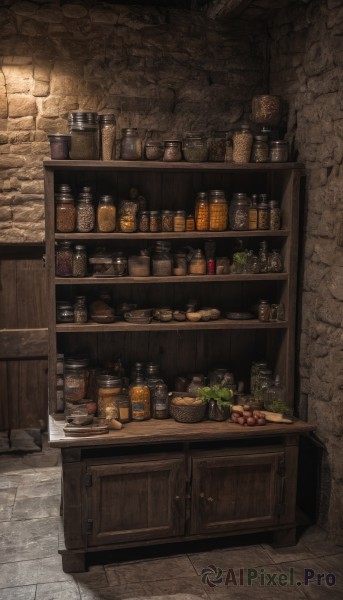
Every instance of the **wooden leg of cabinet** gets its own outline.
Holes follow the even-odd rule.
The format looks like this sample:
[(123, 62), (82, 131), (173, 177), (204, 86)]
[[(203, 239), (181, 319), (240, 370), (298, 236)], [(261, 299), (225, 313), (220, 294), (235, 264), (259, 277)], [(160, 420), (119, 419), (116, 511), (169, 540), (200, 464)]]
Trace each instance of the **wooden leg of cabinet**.
[(75, 573), (84, 572), (87, 570), (86, 565), (86, 552), (80, 552), (76, 553), (68, 551), (62, 551), (62, 568), (65, 573)]
[(296, 526), (276, 531), (273, 534), (273, 547), (283, 547), (292, 546), (296, 544)]

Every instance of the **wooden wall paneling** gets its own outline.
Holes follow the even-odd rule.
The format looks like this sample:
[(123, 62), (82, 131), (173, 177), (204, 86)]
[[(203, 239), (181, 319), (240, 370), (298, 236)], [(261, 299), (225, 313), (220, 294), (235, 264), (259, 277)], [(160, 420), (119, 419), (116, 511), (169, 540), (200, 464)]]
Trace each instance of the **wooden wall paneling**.
[(47, 297), (45, 273), (42, 259), (34, 260), (20, 260), (16, 261), (17, 271), (17, 327), (35, 327), (39, 328), (47, 326)]
[(39, 329), (6, 329), (0, 330), (0, 359), (21, 359), (47, 356), (48, 342), (48, 333), (47, 328), (41, 328)]
[(9, 396), (8, 381), (8, 365), (7, 361), (0, 360), (0, 431), (10, 428), (10, 421), (9, 404), (8, 400)]
[(18, 320), (17, 309), (17, 288), (16, 284), (17, 280), (16, 269), (16, 261), (8, 257), (3, 257), (0, 262), (0, 308), (1, 306), (0, 315), (0, 328), (16, 328)]
[(40, 426), (40, 419), (47, 425), (48, 410), (47, 407), (47, 360), (26, 360), (19, 362), (18, 399), (18, 421), (20, 429), (30, 427), (36, 428)]
[(7, 389), (8, 393), (9, 415), (10, 415), (9, 424), (10, 428), (14, 428), (19, 427), (20, 419), (20, 412), (19, 389), (19, 385), (20, 361), (7, 361), (7, 370), (8, 384)]

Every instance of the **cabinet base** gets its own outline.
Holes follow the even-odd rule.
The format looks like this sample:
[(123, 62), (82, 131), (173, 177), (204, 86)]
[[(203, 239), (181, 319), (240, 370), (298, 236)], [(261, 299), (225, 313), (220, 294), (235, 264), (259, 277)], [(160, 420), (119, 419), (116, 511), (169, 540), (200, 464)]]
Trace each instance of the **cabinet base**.
[(81, 552), (75, 553), (71, 551), (62, 550), (58, 552), (62, 555), (62, 568), (65, 573), (73, 573), (84, 572), (87, 570), (86, 563), (86, 552)]

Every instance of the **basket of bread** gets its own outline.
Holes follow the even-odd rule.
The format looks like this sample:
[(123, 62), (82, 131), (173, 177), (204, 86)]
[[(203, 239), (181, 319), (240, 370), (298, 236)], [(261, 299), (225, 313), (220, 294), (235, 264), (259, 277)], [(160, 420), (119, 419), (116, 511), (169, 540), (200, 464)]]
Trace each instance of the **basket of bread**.
[(184, 423), (194, 423), (199, 422), (204, 419), (207, 404), (201, 398), (192, 396), (188, 393), (183, 392), (172, 392), (170, 395), (170, 414), (176, 421)]

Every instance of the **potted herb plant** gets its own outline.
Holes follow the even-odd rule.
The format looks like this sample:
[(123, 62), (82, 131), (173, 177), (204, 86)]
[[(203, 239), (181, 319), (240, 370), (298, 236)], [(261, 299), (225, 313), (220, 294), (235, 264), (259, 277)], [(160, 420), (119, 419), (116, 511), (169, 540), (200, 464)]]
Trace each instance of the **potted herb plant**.
[(232, 390), (219, 384), (213, 386), (200, 388), (198, 392), (198, 396), (205, 401), (208, 402), (208, 416), (210, 420), (223, 421), (227, 419), (230, 415), (230, 408), (232, 405), (231, 401), (234, 395)]

